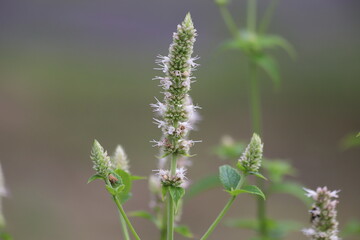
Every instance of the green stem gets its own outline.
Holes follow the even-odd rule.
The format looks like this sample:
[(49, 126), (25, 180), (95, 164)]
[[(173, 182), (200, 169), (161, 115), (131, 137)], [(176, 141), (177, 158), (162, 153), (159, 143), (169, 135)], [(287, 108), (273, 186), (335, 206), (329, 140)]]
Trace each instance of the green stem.
[(258, 71), (258, 67), (257, 66), (254, 62), (250, 62), (249, 68), (250, 72), (250, 94), (251, 92), (250, 101), (251, 107), (252, 127), (253, 131), (258, 134), (261, 134), (261, 101), (259, 85), (257, 75)]
[[(167, 208), (168, 212), (167, 213), (167, 240), (173, 240), (174, 238), (174, 229), (175, 209), (174, 205), (175, 206), (173, 198), (172, 198), (170, 193), (168, 193), (168, 197)], [(173, 176), (176, 174), (177, 160), (177, 155), (175, 154), (172, 155), (170, 170), (170, 175)]]
[(219, 6), (219, 7), (221, 15), (225, 23), (225, 24), (230, 32), (234, 37), (238, 37), (238, 28), (234, 20), (229, 12), (227, 7), (222, 5)]
[(264, 16), (261, 21), (259, 28), (259, 33), (261, 34), (265, 33), (268, 27), (271, 22), (273, 15), (277, 6), (279, 2), (279, 0), (272, 0), (265, 12)]
[(160, 232), (161, 236), (161, 240), (166, 240), (167, 236), (167, 202), (164, 202), (163, 209), (161, 209), (162, 211), (162, 221)]
[[(261, 98), (260, 91), (257, 74), (258, 68), (256, 64), (251, 61), (249, 66), (250, 72), (250, 79), (251, 105), (252, 127), (254, 132), (261, 134)], [(259, 223), (259, 235), (265, 238), (268, 236), (268, 232), (266, 220), (266, 206), (265, 202), (261, 197), (257, 197), (257, 216)], [(264, 184), (260, 179), (257, 179), (258, 186), (262, 189)]]
[[(228, 201), (224, 208), (222, 210), (206, 232), (201, 238), (200, 240), (204, 240), (208, 238), (225, 215), (228, 211), (232, 205), (235, 200), (237, 196), (232, 196)], [(236, 189), (240, 189), (245, 181), (246, 177), (246, 175), (242, 176), (236, 188)]]
[(114, 200), (118, 208), (121, 215), (124, 219), (124, 220), (128, 226), (129, 228), (136, 240), (140, 240), (140, 238), (132, 225), (125, 212), (118, 198), (119, 197), (113, 196), (113, 200)]
[[(259, 223), (259, 235), (265, 239), (267, 239), (268, 235), (267, 223), (266, 214), (266, 204), (264, 200), (260, 197), (257, 197), (257, 215)], [(262, 179), (257, 179), (257, 184), (260, 189), (263, 189), (264, 183), (263, 185), (263, 181), (260, 180)]]
[[(130, 238), (127, 226), (124, 218), (120, 215), (120, 219), (121, 224), (123, 233), (124, 240), (130, 240)], [(119, 213), (120, 214), (120, 210)]]
[(247, 15), (247, 30), (251, 32), (255, 32), (256, 30), (256, 25), (257, 7), (257, 1), (255, 0), (248, 0)]
[[(120, 202), (120, 201), (117, 196), (113, 195), (112, 196), (112, 197), (117, 206), (118, 209), (120, 213), (121, 219), (123, 218), (125, 222), (134, 236), (136, 240), (141, 240), (131, 223), (126, 214)], [(105, 181), (108, 186), (112, 187), (112, 186), (108, 178), (106, 178)], [(124, 234), (125, 236), (125, 231)]]

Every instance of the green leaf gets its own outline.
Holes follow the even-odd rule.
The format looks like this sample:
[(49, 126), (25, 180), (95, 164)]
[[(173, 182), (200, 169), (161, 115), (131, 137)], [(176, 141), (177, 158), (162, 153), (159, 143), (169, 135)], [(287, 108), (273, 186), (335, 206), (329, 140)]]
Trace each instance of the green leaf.
[(251, 48), (252, 47), (250, 43), (247, 41), (243, 40), (243, 38), (232, 38), (234, 39), (227, 40), (222, 43), (220, 47), (220, 49), (227, 50), (235, 49), (237, 50), (241, 50), (245, 52), (248, 52)]
[(305, 203), (305, 205), (309, 206), (311, 202), (311, 199), (305, 196), (303, 188), (303, 186), (295, 182), (287, 181), (288, 182), (283, 182), (275, 183), (271, 184), (269, 191), (273, 193), (282, 193), (289, 194), (299, 199)]
[(272, 160), (264, 159), (262, 163), (262, 167), (268, 171), (268, 176), (271, 182), (280, 182), (282, 181), (284, 176), (294, 176), (296, 175), (296, 171), (289, 162), (287, 162), (283, 160)]
[(111, 195), (116, 196), (117, 192), (116, 191), (112, 186), (106, 185), (105, 186), (107, 190)]
[(258, 177), (267, 181), (268, 179), (260, 173), (258, 172), (248, 172), (249, 174), (254, 175), (257, 177)]
[(252, 57), (252, 58), (256, 64), (264, 70), (269, 76), (273, 82), (276, 89), (277, 88), (280, 86), (280, 73), (276, 60), (272, 57), (266, 54), (260, 54), (258, 55)]
[(146, 211), (134, 211), (129, 213), (129, 216), (134, 217), (139, 217), (150, 221), (155, 224), (158, 228), (160, 228), (160, 224), (161, 225), (159, 221), (157, 220), (155, 216), (150, 213)]
[(341, 140), (340, 144), (340, 148), (343, 150), (345, 150), (356, 147), (360, 147), (360, 137), (359, 139), (360, 133), (352, 133), (347, 135)]
[(11, 235), (5, 232), (0, 232), (0, 239), (5, 240), (12, 240), (13, 239)]
[(139, 180), (143, 180), (147, 179), (147, 177), (139, 176), (137, 176), (131, 175), (131, 179), (132, 181)]
[(291, 232), (298, 232), (304, 226), (298, 222), (290, 220), (279, 221), (277, 220), (269, 220), (272, 222), (268, 223), (268, 224), (270, 232), (270, 235), (272, 239), (283, 239)]
[(343, 229), (340, 234), (343, 238), (349, 237), (352, 236), (360, 236), (360, 221), (358, 220), (352, 220), (348, 222), (347, 222), (343, 228)]
[(103, 180), (105, 179), (101, 176), (96, 174), (92, 176), (88, 179), (87, 183), (91, 183), (93, 181), (97, 179), (103, 179)]
[(169, 189), (170, 194), (175, 204), (175, 207), (177, 210), (178, 204), (181, 199), (185, 194), (185, 189), (184, 189), (180, 187), (176, 187), (170, 186)]
[(117, 196), (119, 197), (120, 201), (122, 204), (124, 203), (131, 197), (132, 181), (131, 175), (127, 172), (123, 170), (119, 169), (117, 169), (113, 172), (121, 178), (122, 181), (121, 181), (124, 186), (123, 190), (120, 192), (119, 192)]
[(162, 200), (164, 201), (168, 191), (169, 191), (169, 187), (165, 186), (162, 186)]
[(230, 219), (225, 221), (225, 225), (229, 227), (241, 228), (246, 229), (250, 229), (256, 231), (257, 231), (259, 227), (258, 226), (258, 221), (259, 220), (255, 219), (237, 218), (235, 219)]
[(253, 185), (247, 185), (249, 186), (244, 186), (243, 188), (235, 190), (229, 191), (228, 191), (231, 195), (236, 196), (242, 193), (248, 193), (261, 196), (265, 201), (266, 198), (264, 194), (257, 186)]
[[(269, 231), (270, 239), (282, 239), (289, 233), (293, 231), (298, 231), (303, 226), (299, 223), (291, 220), (279, 221), (271, 219), (267, 219), (266, 222), (267, 227)], [(226, 221), (225, 220), (225, 225), (229, 227), (233, 227), (237, 228), (248, 229), (255, 231), (259, 231), (260, 228), (259, 223), (257, 219), (237, 218), (233, 219), (230, 219)]]
[(241, 177), (237, 170), (232, 167), (228, 165), (224, 165), (219, 168), (219, 172), (220, 172), (219, 178), (225, 189), (229, 191), (236, 189)]
[(296, 57), (296, 53), (292, 45), (285, 39), (279, 36), (275, 35), (265, 35), (261, 36), (258, 36), (258, 43), (259, 45), (262, 49), (279, 47), (283, 49), (288, 53), (290, 57), (294, 59)]
[(13, 239), (11, 235), (5, 232), (0, 232), (0, 239), (3, 240), (12, 240)]
[(176, 232), (181, 235), (188, 238), (192, 238), (194, 237), (192, 232), (190, 230), (188, 226), (182, 225), (178, 225), (180, 226), (177, 226), (174, 228), (175, 232)]
[(187, 195), (186, 193), (187, 198), (191, 198), (201, 193), (211, 189), (214, 188), (221, 186), (221, 183), (218, 176), (218, 175), (213, 174), (215, 175), (212, 175), (206, 176), (197, 181), (193, 184), (190, 187), (187, 191)]

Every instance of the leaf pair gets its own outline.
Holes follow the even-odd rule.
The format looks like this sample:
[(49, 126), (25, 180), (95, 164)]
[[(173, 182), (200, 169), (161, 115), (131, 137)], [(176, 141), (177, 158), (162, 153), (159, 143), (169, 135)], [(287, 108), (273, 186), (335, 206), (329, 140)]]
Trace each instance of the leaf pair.
[(244, 175), (240, 175), (240, 173), (234, 168), (228, 165), (224, 165), (219, 168), (220, 175), (219, 176), (220, 180), (226, 191), (232, 195), (232, 196), (236, 196), (242, 193), (248, 193), (261, 196), (265, 200), (265, 196), (263, 192), (257, 186), (253, 185), (248, 185), (243, 187), (238, 185), (242, 177), (246, 177)]

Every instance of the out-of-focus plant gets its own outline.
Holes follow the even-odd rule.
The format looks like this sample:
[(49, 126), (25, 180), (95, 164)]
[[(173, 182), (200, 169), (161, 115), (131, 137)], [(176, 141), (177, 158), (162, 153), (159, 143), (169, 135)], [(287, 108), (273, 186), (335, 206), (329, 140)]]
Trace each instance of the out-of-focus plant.
[[(272, 0), (269, 4), (263, 16), (259, 18), (257, 12), (257, 0), (247, 0), (247, 13), (246, 26), (243, 28), (238, 26), (228, 8), (230, 0), (215, 0), (225, 23), (232, 37), (230, 40), (225, 41), (222, 45), (223, 48), (242, 52), (248, 59), (250, 94), (249, 100), (251, 109), (252, 131), (261, 134), (262, 130), (261, 111), (261, 98), (259, 76), (259, 69), (262, 69), (273, 82), (276, 89), (280, 84), (280, 71), (276, 59), (268, 50), (279, 48), (285, 50), (293, 59), (295, 56), (295, 51), (289, 42), (281, 36), (267, 33), (267, 29), (270, 24), (279, 0)], [(301, 225), (299, 223), (291, 221), (279, 221), (268, 217), (266, 211), (266, 207), (265, 201), (258, 197), (257, 212), (257, 219), (234, 219), (227, 221), (227, 225), (236, 227), (254, 229), (258, 234), (258, 239), (283, 239), (287, 233), (299, 229)], [(306, 203), (309, 201), (304, 197), (301, 184), (289, 180), (284, 177), (295, 175), (296, 171), (287, 161), (266, 159), (263, 163), (265, 174), (269, 179), (268, 184), (258, 183), (268, 197), (275, 193), (283, 193), (292, 195)], [(217, 149), (216, 151), (219, 156), (224, 159), (233, 159), (237, 156), (234, 153), (241, 151), (242, 143), (231, 140), (227, 137)]]
[(7, 196), (7, 190), (6, 190), (4, 177), (1, 165), (0, 163), (0, 239), (5, 240), (12, 240), (12, 238), (10, 234), (6, 232), (5, 228), (6, 226), (5, 218), (2, 209), (2, 198)]

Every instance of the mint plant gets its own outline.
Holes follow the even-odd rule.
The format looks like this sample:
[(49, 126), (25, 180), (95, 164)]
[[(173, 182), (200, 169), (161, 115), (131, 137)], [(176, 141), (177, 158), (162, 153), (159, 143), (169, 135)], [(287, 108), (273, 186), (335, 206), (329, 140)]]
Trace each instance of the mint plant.
[[(168, 56), (159, 56), (157, 61), (164, 76), (158, 76), (154, 78), (159, 81), (163, 97), (162, 102), (156, 98), (156, 103), (150, 104), (156, 116), (153, 121), (161, 131), (161, 139), (151, 141), (154, 147), (160, 147), (159, 167), (149, 178), (149, 186), (154, 198), (151, 204), (155, 214), (142, 211), (131, 212), (131, 216), (143, 217), (153, 222), (160, 231), (160, 239), (174, 240), (174, 231), (188, 237), (194, 237), (188, 227), (179, 225), (182, 205), (185, 190), (189, 184), (186, 175), (188, 165), (189, 167), (190, 149), (194, 144), (202, 141), (190, 140), (189, 135), (190, 131), (194, 129), (194, 125), (199, 118), (197, 111), (200, 107), (193, 104), (189, 92), (194, 79), (193, 72), (198, 65), (195, 61), (199, 58), (192, 56), (196, 33), (190, 14), (187, 14), (183, 22), (177, 27), (177, 31), (173, 35), (173, 42), (170, 46)], [(119, 210), (124, 239), (130, 239), (129, 230), (135, 239), (140, 239), (138, 232), (134, 228), (123, 207), (124, 203), (131, 198), (131, 189), (133, 180), (142, 179), (131, 174), (129, 168), (129, 162), (125, 153), (121, 146), (118, 146), (113, 156), (109, 156), (99, 142), (95, 140), (92, 149), (90, 157), (93, 162), (96, 174), (91, 177), (88, 182), (98, 179), (103, 180), (106, 188)], [(230, 197), (228, 202), (215, 220), (200, 239), (204, 240), (208, 238), (234, 202), (239, 194), (248, 193), (258, 195), (265, 200), (265, 196), (260, 188), (254, 185), (246, 185), (247, 176), (253, 175), (265, 179), (259, 171), (262, 160), (263, 143), (258, 135), (254, 134), (250, 142), (235, 167), (224, 165), (220, 167), (220, 180)]]

